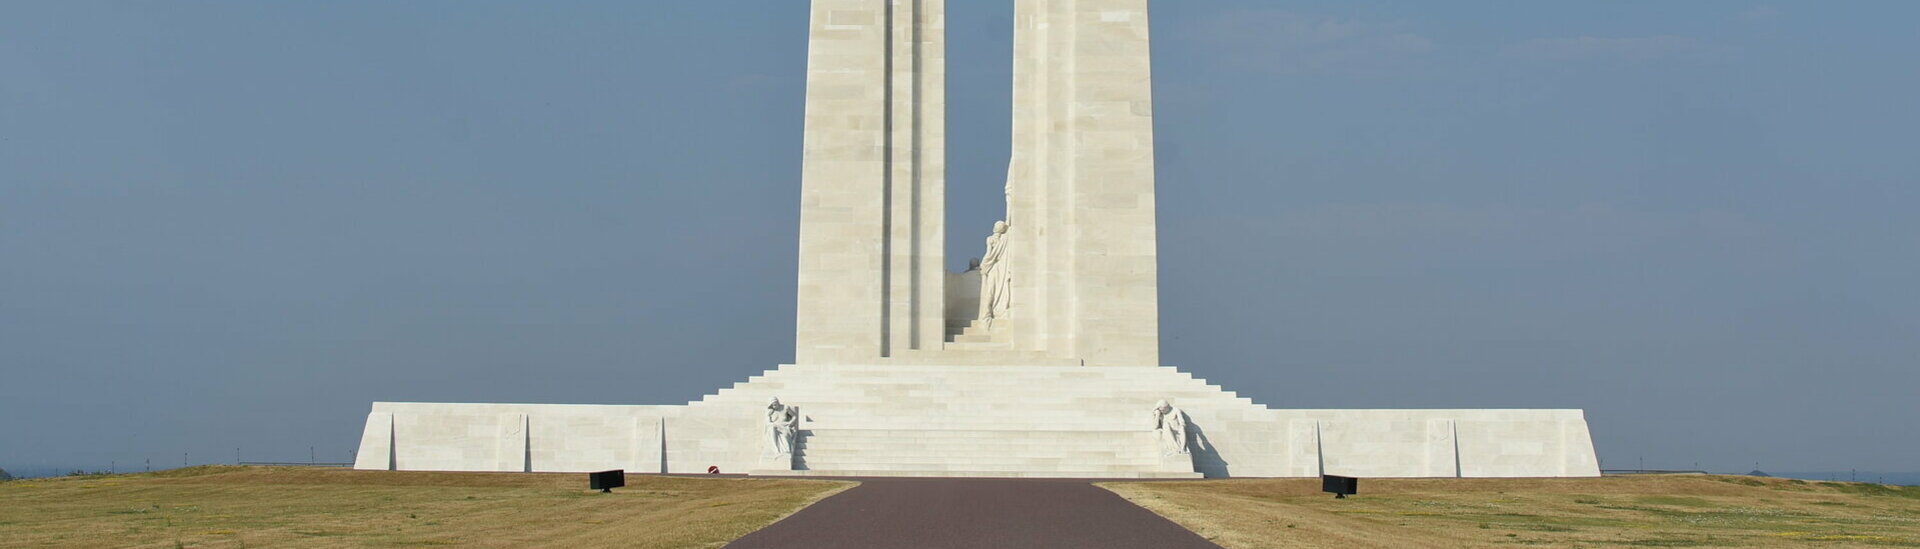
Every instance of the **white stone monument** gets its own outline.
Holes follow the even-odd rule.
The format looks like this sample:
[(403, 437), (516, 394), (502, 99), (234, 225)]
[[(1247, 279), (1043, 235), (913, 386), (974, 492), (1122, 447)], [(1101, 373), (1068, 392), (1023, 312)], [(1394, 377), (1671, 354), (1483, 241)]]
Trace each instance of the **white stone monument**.
[[(1599, 469), (1584, 415), (1580, 410), (1275, 410), (1159, 364), (1153, 113), (1147, 0), (1017, 0), (1014, 129), (1005, 222), (962, 231), (991, 235), (978, 270), (947, 274), (945, 249), (944, 0), (813, 0), (809, 49), (795, 362), (681, 406), (374, 403), (355, 467), (387, 470), (705, 472), (709, 466), (760, 474), (848, 476), (1140, 477), (1539, 477), (1598, 476)], [(771, 399), (776, 394), (807, 405), (807, 415)], [(1129, 419), (1153, 408), (1154, 423)]]
[(1153, 413), (1153, 426), (1163, 454), (1168, 456), (1190, 454), (1191, 446), (1188, 419), (1184, 412), (1162, 399), (1155, 406)]

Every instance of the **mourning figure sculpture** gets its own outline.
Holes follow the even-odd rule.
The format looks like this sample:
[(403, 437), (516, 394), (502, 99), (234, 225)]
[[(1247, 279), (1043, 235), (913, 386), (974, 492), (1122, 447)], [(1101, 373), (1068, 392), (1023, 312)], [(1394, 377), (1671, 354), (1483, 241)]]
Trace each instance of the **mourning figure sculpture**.
[(1189, 443), (1188, 432), (1189, 422), (1185, 413), (1165, 400), (1157, 401), (1153, 413), (1154, 429), (1164, 455), (1170, 456), (1189, 453)]
[(987, 240), (987, 251), (980, 261), (979, 266), (981, 285), (979, 305), (979, 319), (985, 327), (991, 328), (995, 319), (1006, 317), (1010, 302), (1011, 276), (1005, 257), (1009, 236), (1009, 225), (1006, 221), (995, 222), (993, 233)]
[(798, 407), (782, 404), (777, 397), (771, 399), (767, 408), (766, 420), (767, 430), (770, 436), (770, 455), (777, 456), (793, 454), (801, 416)]

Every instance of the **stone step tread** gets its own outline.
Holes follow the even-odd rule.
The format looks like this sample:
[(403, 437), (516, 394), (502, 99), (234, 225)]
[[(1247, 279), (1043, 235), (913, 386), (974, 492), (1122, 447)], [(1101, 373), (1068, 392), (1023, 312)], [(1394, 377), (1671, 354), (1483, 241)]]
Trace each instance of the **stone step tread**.
[(816, 459), (810, 460), (799, 460), (800, 466), (811, 468), (907, 470), (978, 470), (982, 471), (1005, 470), (1118, 470), (1157, 471), (1164, 465), (1158, 461), (1133, 463), (1079, 462), (1068, 460), (1035, 460), (993, 463), (935, 459), (903, 460), (884, 461), (861, 459)]
[(1016, 431), (993, 432), (979, 431), (953, 431), (977, 434), (949, 435), (918, 435), (909, 430), (895, 430), (893, 435), (802, 435), (803, 439), (819, 441), (876, 441), (883, 443), (888, 440), (910, 441), (915, 443), (948, 442), (973, 444), (1002, 442), (1028, 444), (1038, 443), (1081, 444), (1092, 445), (1105, 444), (1124, 445), (1124, 443), (1153, 438), (1153, 433), (1135, 434), (1115, 434), (1111, 432), (1090, 430), (1082, 431), (1047, 431), (1050, 436), (1022, 436)]
[(1162, 470), (1163, 465), (1158, 460), (1037, 459), (1022, 460), (936, 459), (832, 458), (810, 457), (800, 459), (800, 463), (809, 468), (854, 469), (897, 469), (946, 470), (1122, 470), (1155, 471)]
[(1029, 472), (1051, 471), (1056, 472), (1091, 471), (1118, 472), (1159, 472), (1159, 465), (1143, 466), (1104, 466), (1064, 465), (1056, 466), (1025, 464), (998, 465), (992, 464), (950, 464), (937, 462), (919, 463), (876, 463), (853, 461), (830, 463), (804, 463), (800, 466), (809, 469), (922, 471)]
[[(947, 375), (925, 375), (909, 376), (892, 374), (884, 375), (841, 374), (810, 376), (779, 377), (735, 384), (742, 387), (766, 385), (770, 386), (809, 385), (841, 386), (846, 385), (925, 385), (987, 387), (1036, 384), (1068, 387), (1096, 384), (1146, 386), (1157, 388), (1185, 387), (1195, 389), (1224, 390), (1217, 385), (1212, 385), (1203, 380), (1175, 379), (1147, 379), (1107, 376), (1097, 374), (1048, 376), (996, 375), (990, 372), (970, 372)], [(980, 354), (996, 354), (1015, 351), (984, 351)]]
[(966, 462), (1069, 462), (1158, 464), (1160, 455), (1156, 452), (1079, 451), (1075, 452), (988, 452), (966, 453), (929, 451), (918, 453), (878, 450), (856, 450), (845, 449), (837, 451), (796, 452), (796, 456), (822, 460), (873, 460), (917, 462), (922, 461)]
[(943, 455), (955, 454), (978, 455), (1045, 455), (1049, 456), (1073, 454), (1130, 456), (1151, 454), (1156, 447), (1147, 443), (1153, 442), (1144, 439), (1130, 445), (1126, 444), (1102, 446), (1087, 445), (1075, 446), (1063, 446), (1028, 444), (977, 445), (971, 444), (896, 444), (892, 445), (846, 444), (837, 444), (798, 445), (796, 450), (806, 450), (824, 454), (838, 454), (850, 452), (874, 452), (878, 454), (920, 454)]
[(1080, 457), (1076, 455), (1051, 455), (1047, 457), (988, 457), (984, 455), (955, 455), (949, 458), (938, 455), (796, 455), (808, 463), (946, 463), (950, 465), (1061, 465), (1068, 462), (1072, 465), (1119, 466), (1160, 466), (1160, 457), (1153, 455), (1149, 457)]
[(1145, 383), (1133, 380), (1077, 378), (1049, 380), (1030, 378), (1011, 377), (988, 381), (974, 380), (962, 380), (929, 376), (914, 380), (867, 379), (846, 377), (828, 380), (767, 381), (748, 383), (741, 383), (720, 389), (779, 388), (805, 388), (809, 387), (848, 388), (932, 387), (959, 390), (997, 389), (1026, 387), (1035, 390), (1049, 389), (1084, 392), (1092, 392), (1100, 388), (1131, 388), (1136, 392), (1177, 390), (1181, 391), (1228, 392), (1221, 387), (1192, 382), (1170, 383)]
[(1096, 436), (1072, 437), (1063, 436), (1047, 437), (1030, 437), (986, 435), (940, 436), (910, 436), (906, 435), (890, 436), (802, 436), (818, 445), (843, 443), (851, 441), (863, 444), (890, 444), (888, 440), (898, 440), (897, 444), (930, 444), (939, 443), (962, 444), (1007, 444), (1065, 446), (1125, 447), (1129, 444), (1152, 439), (1153, 434), (1118, 436), (1103, 435)]
[[(1020, 429), (1001, 431), (988, 431), (973, 429), (928, 430), (924, 429), (872, 429), (877, 432), (887, 432), (893, 434), (879, 435), (813, 434), (802, 437), (817, 440), (876, 440), (897, 439), (919, 441), (963, 441), (976, 444), (982, 440), (993, 441), (1017, 441), (1021, 442), (1042, 441), (1052, 441), (1082, 443), (1097, 443), (1103, 441), (1122, 441), (1151, 438), (1152, 433), (1130, 434), (1092, 429), (1072, 430), (1050, 429), (1031, 429), (1031, 431), (1049, 433), (1045, 436), (1022, 435)], [(966, 433), (962, 434), (919, 434), (924, 433)]]
[[(977, 395), (954, 396), (915, 394), (909, 395), (871, 396), (855, 399), (799, 393), (780, 392), (776, 395), (783, 402), (805, 408), (819, 409), (830, 408), (843, 411), (863, 410), (909, 410), (917, 412), (976, 412), (998, 414), (1033, 415), (1041, 418), (1045, 414), (1087, 414), (1096, 413), (1110, 417), (1114, 413), (1138, 409), (1150, 411), (1152, 403), (1162, 399), (1149, 395), (1140, 395), (1129, 398), (1049, 398), (1039, 396), (1012, 398)], [(1253, 404), (1242, 398), (1217, 398), (1173, 395), (1164, 398), (1182, 408), (1191, 410), (1201, 407), (1241, 407)], [(733, 405), (766, 403), (766, 399), (730, 397), (711, 403)]]
[[(914, 371), (924, 370), (949, 372), (993, 370), (1014, 368), (1034, 372), (1087, 371), (1103, 371), (1114, 372), (1124, 375), (1155, 375), (1191, 377), (1191, 373), (1167, 366), (1062, 366), (1042, 364), (1026, 364), (1014, 363), (991, 365), (984, 365), (976, 363), (952, 363), (948, 364), (930, 364), (915, 366)], [(809, 374), (825, 372), (892, 371), (901, 369), (897, 363), (870, 363), (820, 365), (789, 365), (763, 372), (773, 374)]]
[(990, 396), (1007, 398), (1028, 397), (1050, 397), (1042, 400), (1057, 400), (1065, 398), (1090, 399), (1136, 399), (1143, 396), (1164, 395), (1171, 397), (1201, 398), (1216, 397), (1231, 399), (1240, 397), (1236, 394), (1228, 396), (1225, 391), (1200, 388), (1158, 387), (1141, 388), (1134, 384), (1088, 385), (1069, 387), (1048, 387), (1044, 385), (1020, 384), (1011, 383), (998, 386), (962, 386), (935, 384), (845, 384), (828, 387), (771, 385), (721, 389), (714, 394), (730, 395), (735, 394), (787, 393), (791, 394), (810, 393), (823, 394), (830, 397), (841, 396), (863, 397), (896, 396), (911, 391), (921, 394), (933, 394), (937, 396)]
[(1130, 395), (1164, 394), (1190, 396), (1224, 396), (1228, 398), (1241, 398), (1236, 394), (1215, 388), (1197, 387), (1142, 387), (1138, 384), (1124, 383), (1084, 383), (1051, 387), (1046, 384), (1009, 382), (992, 385), (964, 385), (934, 382), (920, 383), (843, 383), (829, 385), (809, 384), (802, 385), (784, 384), (769, 384), (723, 388), (716, 392), (723, 394), (743, 393), (753, 389), (762, 392), (821, 392), (843, 394), (849, 391), (857, 391), (863, 394), (875, 392), (934, 391), (956, 395), (1015, 392), (1033, 396), (1061, 396), (1083, 398), (1122, 398), (1114, 392)]
[[(909, 438), (916, 441), (943, 440), (1004, 440), (1043, 441), (1061, 439), (1070, 439), (1078, 441), (1097, 441), (1146, 437), (1151, 435), (1116, 435), (1105, 429), (1107, 424), (1091, 422), (1069, 423), (1056, 422), (1011, 424), (995, 423), (949, 424), (944, 425), (867, 423), (847, 426), (838, 426), (833, 429), (856, 429), (900, 433), (891, 435), (816, 435), (812, 437), (824, 440), (879, 440), (891, 438)], [(1059, 436), (1041, 437), (997, 434), (931, 435), (907, 434), (922, 432), (1010, 433), (1020, 431), (1055, 432)]]
[[(736, 383), (729, 387), (808, 385), (842, 386), (847, 385), (943, 385), (985, 387), (1034, 384), (1064, 386), (1070, 387), (1091, 384), (1135, 385), (1159, 388), (1188, 387), (1199, 389), (1225, 390), (1204, 380), (1172, 379), (1146, 379), (1106, 376), (1099, 374), (1047, 376), (1000, 375), (984, 372), (949, 375), (923, 375), (917, 376), (844, 374), (813, 376), (778, 377)], [(986, 349), (974, 354), (996, 354), (1016, 351)], [(952, 347), (980, 347), (997, 344), (955, 344), (947, 344)]]
[[(801, 425), (806, 430), (823, 432), (870, 431), (912, 432), (917, 431), (1047, 431), (1080, 432), (1094, 431), (1118, 433), (1148, 430), (1151, 426), (1146, 419), (1134, 420), (1130, 414), (1116, 418), (1114, 414), (1085, 414), (1074, 411), (1058, 411), (1046, 414), (1020, 414), (992, 415), (993, 410), (906, 409), (914, 414), (893, 416), (867, 415), (828, 418), (818, 417), (816, 411), (824, 407), (806, 411), (810, 418)], [(918, 412), (944, 412), (948, 417), (917, 415)], [(882, 410), (856, 410), (863, 413), (889, 412), (896, 409)], [(1043, 426), (1060, 423), (1061, 429), (1047, 429)], [(857, 411), (852, 409), (838, 409), (847, 412)], [(968, 412), (964, 417), (955, 412)]]
[(943, 345), (943, 350), (949, 352), (979, 353), (990, 352), (1014, 352), (1014, 345), (1009, 342), (997, 342), (984, 340), (969, 340), (951, 341)]
[(1017, 454), (1025, 455), (1099, 454), (1122, 455), (1143, 455), (1151, 453), (1157, 447), (1149, 437), (1100, 446), (1092, 444), (1050, 445), (1030, 442), (991, 444), (978, 443), (970, 441), (917, 441), (913, 443), (891, 444), (869, 444), (865, 441), (852, 442), (841, 440), (811, 445), (798, 444), (796, 450), (810, 450), (829, 453), (839, 453), (857, 451), (869, 451), (891, 454), (909, 453), (916, 454), (950, 454), (955, 453), (1005, 455)]
[(1094, 434), (1105, 436), (1151, 435), (1153, 431), (1147, 428), (1120, 428), (1059, 430), (1007, 429), (929, 429), (804, 427), (800, 434), (807, 436), (824, 436), (835, 435), (858, 436), (864, 435), (892, 437), (906, 435), (957, 435), (962, 436), (978, 434), (997, 436), (1028, 436), (1045, 438), (1049, 437)]
[[(844, 395), (821, 395), (806, 393), (778, 392), (777, 396), (784, 402), (807, 409), (831, 408), (839, 410), (890, 410), (938, 412), (942, 411), (1027, 414), (1094, 412), (1105, 414), (1133, 408), (1150, 409), (1153, 402), (1163, 399), (1150, 395), (1139, 395), (1132, 398), (1048, 398), (1039, 396), (1012, 398), (981, 395), (935, 395), (918, 393), (857, 398), (848, 398)], [(1222, 398), (1172, 395), (1163, 397), (1184, 408), (1212, 405), (1245, 406), (1253, 403), (1241, 398)], [(766, 398), (727, 396), (710, 402), (716, 404), (765, 404)]]
[[(1152, 431), (1116, 431), (1092, 428), (1078, 429), (1017, 428), (1003, 429), (958, 428), (942, 429), (908, 428), (892, 428), (883, 426), (878, 428), (840, 429), (803, 429), (801, 436), (802, 441), (876, 441), (883, 443), (890, 440), (907, 441), (918, 443), (945, 441), (970, 444), (1003, 442), (1028, 444), (1054, 442), (1064, 444), (1099, 444), (1104, 443), (1123, 444), (1127, 442), (1148, 439), (1155, 435)], [(976, 425), (960, 427), (984, 427)]]
[(813, 438), (894, 438), (905, 437), (928, 438), (1012, 438), (1017, 437), (1040, 440), (1103, 440), (1150, 436), (1153, 432), (1147, 424), (1135, 429), (1118, 429), (1113, 421), (1094, 418), (1072, 420), (1038, 421), (990, 421), (931, 423), (911, 420), (895, 422), (876, 421), (811, 422), (801, 425), (802, 436)]
[(1195, 479), (1202, 478), (1201, 473), (1078, 471), (1018, 472), (994, 471), (919, 471), (835, 469), (831, 470), (814, 469), (795, 471), (771, 470), (754, 470), (747, 473), (752, 476), (844, 477), (917, 477), (940, 478), (1060, 478), (1083, 479)]

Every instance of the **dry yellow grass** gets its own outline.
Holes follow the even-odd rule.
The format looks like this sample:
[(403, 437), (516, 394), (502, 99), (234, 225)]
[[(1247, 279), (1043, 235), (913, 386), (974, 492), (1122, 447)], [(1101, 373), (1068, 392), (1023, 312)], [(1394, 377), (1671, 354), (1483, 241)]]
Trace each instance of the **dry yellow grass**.
[(1623, 547), (1920, 547), (1920, 488), (1699, 475), (1527, 480), (1462, 479), (1446, 480), (1362, 480), (1360, 496), (1339, 501), (1319, 491), (1318, 479), (1277, 479), (1105, 484), (1101, 485), (1230, 549), (1287, 548)]
[(772, 523), (816, 501), (850, 487), (854, 483), (798, 480), (726, 479), (629, 476), (629, 486), (609, 494), (587, 491), (585, 475), (377, 472), (296, 468), (203, 467), (158, 473), (0, 483), (0, 547), (339, 547), (456, 545), (470, 547), (630, 547), (653, 548), (716, 547)]

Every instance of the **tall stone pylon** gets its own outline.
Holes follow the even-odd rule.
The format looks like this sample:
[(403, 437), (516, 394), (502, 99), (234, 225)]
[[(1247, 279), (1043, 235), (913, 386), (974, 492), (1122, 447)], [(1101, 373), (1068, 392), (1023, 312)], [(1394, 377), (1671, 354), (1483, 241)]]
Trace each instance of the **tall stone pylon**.
[(1159, 366), (1155, 171), (1149, 0), (1016, 0), (1013, 147), (1008, 187), (1014, 307), (1009, 337), (1022, 350), (1078, 360), (1090, 366)]
[[(1157, 253), (1150, 41), (1147, 0), (1016, 0), (1013, 148), (1007, 182), (1007, 243), (1004, 266), (1011, 275), (1007, 316), (975, 327), (991, 341), (948, 342), (947, 311), (963, 301), (948, 293), (945, 271), (945, 51), (944, 0), (813, 0), (807, 94), (796, 362), (800, 364), (925, 363), (1033, 365), (1158, 366)], [(966, 230), (986, 237), (989, 227)]]
[(944, 0), (813, 0), (811, 11), (805, 120), (796, 363), (870, 363), (915, 351), (938, 351), (945, 340), (945, 67)]

